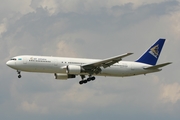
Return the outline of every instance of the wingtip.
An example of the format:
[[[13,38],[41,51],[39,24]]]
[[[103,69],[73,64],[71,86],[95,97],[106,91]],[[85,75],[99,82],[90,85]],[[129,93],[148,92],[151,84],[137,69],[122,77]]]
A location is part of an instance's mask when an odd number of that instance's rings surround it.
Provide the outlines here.
[[[166,64],[172,64],[174,62],[169,62]]]
[[[127,53],[127,55],[131,55],[135,53],[133,53]]]

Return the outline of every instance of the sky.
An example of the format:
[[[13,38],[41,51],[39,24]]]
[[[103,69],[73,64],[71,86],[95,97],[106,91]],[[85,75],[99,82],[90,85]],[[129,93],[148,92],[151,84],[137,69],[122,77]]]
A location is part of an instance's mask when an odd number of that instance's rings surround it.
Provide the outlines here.
[[[180,0],[145,0],[116,0],[30,0],[5,0],[7,1],[0,0],[0,53],[1,59],[0,66],[0,113],[1,119],[8,120],[37,120],[41,119],[46,120],[50,119],[57,120],[61,119],[72,120],[86,119],[87,120],[107,120],[111,119],[116,120],[122,119],[131,120],[140,120],[138,119],[155,120],[175,120],[180,119],[180,80],[180,72],[178,63],[180,59],[179,52],[180,46]],[[18,79],[16,71],[6,66],[6,61],[15,56],[22,55],[39,55],[69,57],[94,58],[102,59],[118,55],[129,52],[133,52],[134,54],[123,59],[129,61],[136,61],[158,38],[165,38],[166,42],[163,49],[160,57],[158,63],[173,62],[173,64],[167,66],[160,72],[126,78],[116,77],[96,77],[96,80],[83,85],[79,85],[80,76],[74,79],[62,80],[55,80],[53,74],[33,73],[22,72],[22,78]]]

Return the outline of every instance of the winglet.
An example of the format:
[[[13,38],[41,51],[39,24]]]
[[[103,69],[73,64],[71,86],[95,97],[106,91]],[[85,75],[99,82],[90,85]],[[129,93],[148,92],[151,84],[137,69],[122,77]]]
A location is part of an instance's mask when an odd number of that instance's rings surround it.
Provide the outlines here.
[[[139,62],[151,65],[156,65],[157,61],[159,57],[165,41],[165,39],[160,39],[146,51],[136,62]]]

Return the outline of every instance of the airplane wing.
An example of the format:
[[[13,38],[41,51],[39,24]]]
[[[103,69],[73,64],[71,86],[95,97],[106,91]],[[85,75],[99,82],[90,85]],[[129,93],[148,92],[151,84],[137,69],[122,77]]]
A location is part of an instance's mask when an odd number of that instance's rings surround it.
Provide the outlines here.
[[[94,73],[99,74],[97,73],[101,72],[101,68],[100,67],[106,68],[109,67],[114,64],[122,60],[122,58],[123,58],[132,54],[134,53],[127,53],[117,56],[105,59],[92,63],[82,65],[82,68],[86,71],[92,74]]]
[[[153,69],[157,69],[163,67],[172,63],[173,62],[167,62],[169,63],[165,63],[156,65],[149,67],[143,68],[146,69],[150,69],[148,70]]]

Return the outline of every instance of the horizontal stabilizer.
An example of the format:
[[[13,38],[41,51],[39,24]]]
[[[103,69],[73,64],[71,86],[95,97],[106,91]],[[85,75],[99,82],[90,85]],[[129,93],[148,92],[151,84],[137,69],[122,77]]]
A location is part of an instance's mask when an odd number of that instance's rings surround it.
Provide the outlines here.
[[[165,63],[156,65],[149,67],[143,68],[145,69],[149,69],[147,70],[153,69],[157,69],[163,67],[172,63],[173,62],[167,62],[169,63]]]

